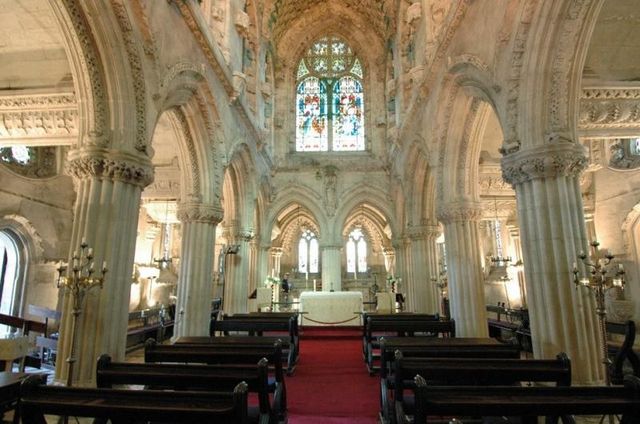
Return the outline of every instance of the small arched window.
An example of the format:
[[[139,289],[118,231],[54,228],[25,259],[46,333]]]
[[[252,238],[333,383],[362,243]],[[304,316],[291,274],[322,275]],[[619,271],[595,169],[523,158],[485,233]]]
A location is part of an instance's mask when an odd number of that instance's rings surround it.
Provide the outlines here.
[[[21,306],[24,269],[21,269],[23,262],[21,244],[12,232],[2,230],[0,233],[0,313],[8,315],[19,315]]]
[[[300,273],[319,273],[319,244],[316,235],[311,231],[307,229],[302,232],[302,234],[298,244],[298,269]]]
[[[346,42],[336,36],[327,36],[319,39],[310,47],[298,65],[297,78],[296,111],[296,151],[302,152],[327,151],[365,151],[364,126],[364,99],[362,83],[363,72],[360,62]]]
[[[354,273],[358,272],[362,273],[367,271],[367,243],[364,237],[362,230],[356,227],[350,234],[346,245],[347,261],[347,273]]]

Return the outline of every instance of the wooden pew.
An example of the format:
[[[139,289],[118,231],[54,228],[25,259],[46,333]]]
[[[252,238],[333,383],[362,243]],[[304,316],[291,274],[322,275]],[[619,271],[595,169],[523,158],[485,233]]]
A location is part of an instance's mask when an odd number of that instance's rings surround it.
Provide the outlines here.
[[[259,409],[249,408],[249,423],[266,424],[276,424],[278,420],[269,399],[268,384],[268,362],[266,358],[262,358],[256,365],[243,367],[238,366],[232,367],[220,365],[151,364],[112,362],[111,357],[105,354],[98,359],[96,375],[98,388],[111,388],[115,385],[142,385],[149,389],[175,390],[232,391],[236,385],[242,382],[247,384],[249,393],[257,393]]]
[[[213,337],[216,331],[220,331],[227,335],[231,332],[241,332],[252,336],[256,335],[261,336],[268,332],[270,336],[276,335],[280,332],[285,333],[289,340],[289,345],[293,346],[293,350],[289,356],[293,359],[292,363],[287,365],[291,367],[290,372],[297,361],[299,350],[299,335],[298,318],[297,314],[289,313],[280,315],[263,313],[265,314],[225,316],[223,320],[216,321],[210,334]]]
[[[161,341],[166,338],[168,331],[172,331],[174,323],[173,319],[169,315],[169,310],[161,308],[152,308],[130,312],[128,316],[128,324],[126,344],[127,352],[143,346],[147,339],[153,339]]]
[[[23,424],[46,424],[45,414],[68,416],[91,417],[97,418],[101,423],[109,419],[114,424],[137,423],[150,421],[191,424],[195,423],[248,424],[248,394],[247,384],[239,383],[232,392],[163,391],[157,390],[126,390],[75,388],[41,385],[38,380],[29,378],[22,384],[20,406],[22,420]]]
[[[380,404],[384,419],[390,422],[393,418],[393,408],[389,406],[389,395],[394,389],[394,382],[393,367],[396,351],[400,350],[406,357],[421,358],[475,358],[498,359],[517,359],[521,356],[518,346],[503,344],[492,338],[461,338],[385,337],[380,340]]]
[[[630,320],[623,324],[608,322],[606,324],[608,334],[623,334],[625,337],[623,343],[618,343],[611,341],[608,342],[608,353],[610,357],[614,357],[610,367],[611,380],[613,384],[622,384],[624,376],[624,363],[628,360],[636,377],[640,377],[640,360],[634,351],[633,346],[635,342],[636,332],[635,322]]]
[[[395,412],[397,422],[402,422],[405,416],[414,414],[415,400],[412,396],[407,397],[404,393],[416,375],[421,375],[430,386],[510,386],[533,382],[538,383],[553,383],[557,386],[571,386],[571,364],[566,354],[562,353],[554,360],[514,359],[460,358],[405,358],[400,351],[396,351],[393,375],[394,380],[393,389],[393,401],[382,405],[389,410],[383,412],[383,416],[389,417]]]
[[[378,339],[375,333],[395,333],[401,336],[414,336],[409,338],[414,338],[417,333],[430,334],[434,337],[418,336],[416,338],[434,338],[438,335],[448,336],[452,338],[455,337],[455,322],[452,320],[445,321],[427,320],[372,320],[370,316],[365,329],[366,353],[366,362],[368,370],[371,375],[375,374],[380,368],[373,364],[380,356],[375,352],[378,346]]]
[[[231,367],[237,364],[254,364],[265,357],[273,369],[274,376],[269,382],[269,391],[274,394],[274,401],[277,406],[277,410],[281,416],[287,411],[287,403],[286,388],[282,360],[282,348],[279,339],[271,346],[260,347],[254,346],[246,347],[199,345],[162,345],[151,339],[145,343],[145,362],[150,363],[165,362],[178,363],[225,364]]]
[[[43,362],[48,362],[54,366],[57,353],[57,335],[53,337],[49,330],[50,319],[59,322],[61,319],[61,312],[44,307],[42,307],[30,304],[27,309],[27,313],[32,316],[44,319],[44,330],[42,336],[36,336],[36,348],[39,349],[40,360]]]
[[[293,375],[295,368],[296,359],[294,357],[295,348],[292,347],[288,338],[283,341],[281,337],[273,336],[234,336],[212,337],[183,336],[177,339],[173,344],[188,345],[214,345],[243,347],[255,347],[273,346],[276,341],[280,341],[282,345],[283,359],[286,360],[286,369],[287,375]]]
[[[428,386],[424,378],[418,374],[414,380],[416,407],[415,419],[411,423],[420,424],[431,422],[427,417],[438,416],[521,416],[524,424],[538,423],[537,416],[547,416],[546,424],[557,424],[561,419],[564,424],[576,424],[572,415],[622,415],[621,424],[634,424],[640,422],[640,380],[630,375],[625,380],[625,387],[508,387],[502,386],[490,387]],[[403,418],[398,424],[409,423]]]
[[[391,313],[365,312],[362,314],[363,330],[362,340],[363,342],[363,358],[366,363],[367,351],[367,323],[369,320],[374,321],[379,321],[383,320],[386,321],[411,320],[419,320],[436,321],[440,319],[438,314],[422,314],[407,312]],[[378,339],[386,334],[375,333],[371,335],[377,340],[371,342],[375,345]]]
[[[0,324],[15,328],[19,330],[26,336],[33,332],[37,333],[46,334],[47,332],[46,324],[41,322],[26,319],[10,315],[0,314]],[[29,355],[21,360],[19,368],[20,372],[24,372],[25,366],[28,365],[39,369],[41,365],[41,358],[34,355]],[[5,361],[0,361],[0,369],[4,369],[5,365]]]

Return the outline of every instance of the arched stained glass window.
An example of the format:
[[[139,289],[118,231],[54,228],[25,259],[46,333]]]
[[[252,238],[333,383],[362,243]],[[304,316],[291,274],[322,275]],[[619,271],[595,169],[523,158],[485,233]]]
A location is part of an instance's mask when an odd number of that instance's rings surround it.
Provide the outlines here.
[[[356,227],[350,234],[346,245],[347,261],[347,273],[366,272],[367,270],[367,243],[364,237],[362,230]]]
[[[361,64],[347,43],[335,36],[322,37],[312,45],[301,60],[296,74],[297,80],[296,111],[297,122],[296,133],[296,151],[304,152],[325,151],[365,151],[364,126],[364,99],[362,83],[363,72]]]
[[[300,273],[319,273],[319,246],[317,237],[313,232],[307,229],[303,231],[298,244],[298,269]]]

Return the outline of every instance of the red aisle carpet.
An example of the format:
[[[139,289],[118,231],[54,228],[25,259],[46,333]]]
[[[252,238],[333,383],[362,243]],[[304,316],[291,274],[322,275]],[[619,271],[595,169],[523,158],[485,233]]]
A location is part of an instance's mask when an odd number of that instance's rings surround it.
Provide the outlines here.
[[[379,385],[377,377],[370,377],[362,360],[361,341],[361,330],[332,328],[330,329],[304,329],[301,336],[300,347],[300,357],[294,376],[288,378],[286,383],[289,409],[289,424],[376,424],[379,407],[378,393]]]

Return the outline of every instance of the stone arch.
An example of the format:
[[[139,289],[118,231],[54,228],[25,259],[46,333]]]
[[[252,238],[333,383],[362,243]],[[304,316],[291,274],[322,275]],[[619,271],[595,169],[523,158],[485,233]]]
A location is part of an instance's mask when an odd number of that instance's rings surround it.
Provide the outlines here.
[[[497,93],[489,84],[491,79],[482,66],[467,57],[452,66],[449,73],[444,79],[443,90],[439,99],[440,108],[437,119],[438,125],[436,134],[438,173],[438,199],[440,203],[455,200],[465,200],[477,201],[477,167],[483,130],[490,109],[492,107],[501,123],[500,114],[496,106]]]
[[[576,132],[579,95],[583,69],[590,38],[604,0],[582,1],[563,0],[551,2],[526,2],[522,4],[512,47],[510,65],[510,79],[504,105],[505,117],[505,153],[515,152],[523,145],[535,146],[558,141],[577,141]]]
[[[295,241],[294,237],[300,233],[304,226],[315,233],[320,241],[322,238],[322,233],[317,219],[310,210],[294,201],[281,210],[279,216],[279,225],[281,232],[274,244],[286,250],[291,249]]]
[[[342,230],[347,226],[349,218],[358,207],[360,205],[371,205],[371,208],[377,210],[379,214],[385,218],[390,230],[391,234],[390,238],[398,235],[398,223],[389,218],[394,216],[388,200],[376,190],[365,187],[361,187],[348,193],[348,197],[344,198],[339,201],[340,207],[336,214],[333,229],[334,233],[331,238],[336,238],[342,234]]]
[[[376,246],[380,249],[380,253],[386,249],[391,249],[392,245],[391,240],[386,231],[388,224],[386,217],[383,217],[382,212],[372,205],[367,203],[360,203],[353,208],[348,216],[342,229],[342,240],[344,245],[350,234],[356,227],[360,227],[372,242],[372,247]]]
[[[406,151],[406,163],[404,179],[411,182],[408,188],[407,198],[406,219],[408,225],[420,225],[432,223],[436,222],[435,199],[435,180],[433,171],[429,164],[427,155],[424,150],[424,146],[418,142],[413,142]]]
[[[225,205],[228,204],[227,196],[232,195],[233,211],[236,213],[228,213],[225,209],[225,221],[233,220],[244,229],[251,229],[253,232],[254,218],[253,210],[257,200],[256,177],[255,165],[248,145],[244,143],[240,143],[236,148],[230,159],[225,176],[225,185],[228,178],[233,191],[225,190]]]
[[[43,261],[43,240],[36,229],[28,219],[20,215],[11,214],[0,217],[0,232],[4,232],[15,244],[20,254],[18,257],[19,261],[19,273],[16,277],[16,292],[12,302],[14,305],[11,312],[11,315],[22,316],[24,311],[24,303],[27,284],[30,279],[29,274],[31,270],[30,265]],[[21,301],[16,303],[16,299]]]
[[[79,147],[114,147],[147,155],[150,141],[147,126],[149,119],[145,77],[139,48],[126,5],[117,1],[112,2],[112,9],[107,11],[94,9],[92,4],[83,5],[71,0],[49,2],[58,21],[64,41],[67,55],[70,61],[79,107]],[[115,21],[113,25],[100,25],[91,15],[103,16],[109,13],[109,19]],[[121,54],[123,45],[125,54]]]
[[[183,201],[203,203],[221,207],[223,171],[222,158],[224,151],[222,128],[217,108],[210,91],[208,82],[195,65],[185,62],[180,62],[171,67],[163,78],[160,88],[159,113],[156,118],[155,123],[162,113],[169,112],[170,119],[180,142],[178,146],[181,174],[181,197]]]

